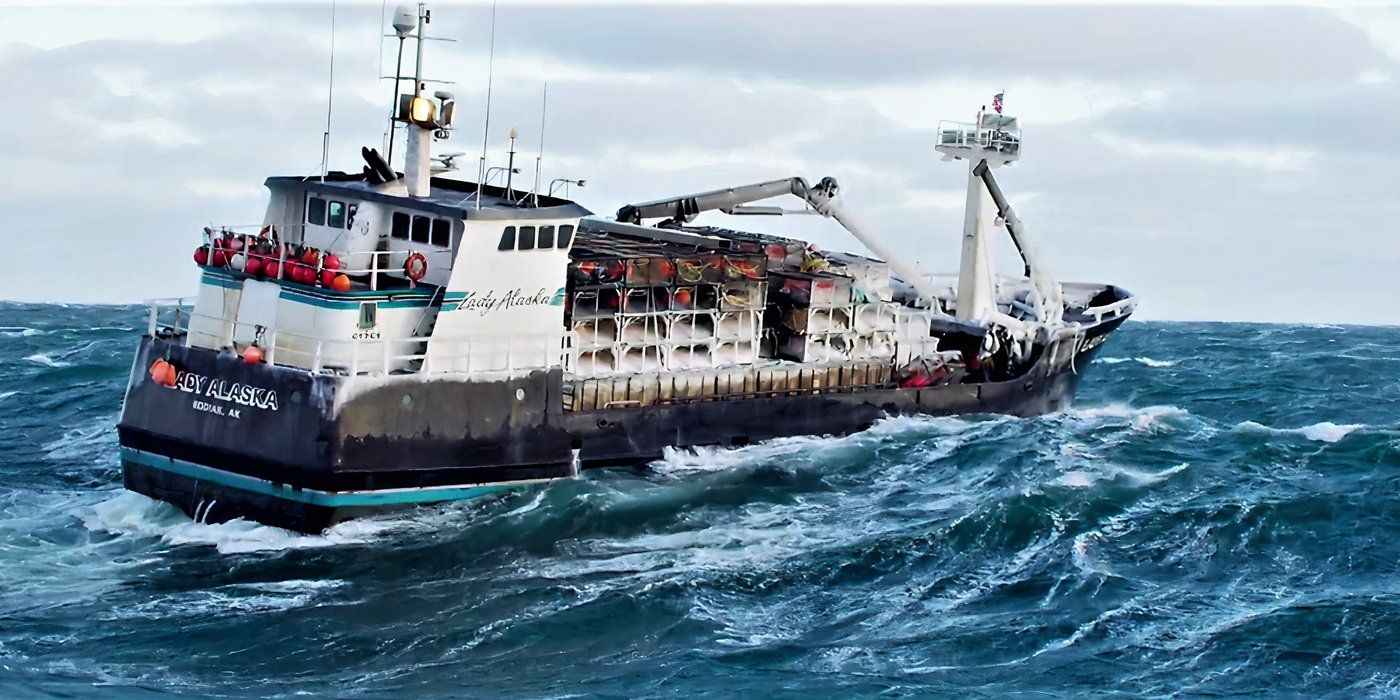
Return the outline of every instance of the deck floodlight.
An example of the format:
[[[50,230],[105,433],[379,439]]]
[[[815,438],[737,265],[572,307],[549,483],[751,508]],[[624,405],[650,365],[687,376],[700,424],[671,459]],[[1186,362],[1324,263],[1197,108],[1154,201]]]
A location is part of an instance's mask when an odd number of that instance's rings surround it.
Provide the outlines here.
[[[435,122],[436,110],[436,105],[431,99],[420,96],[415,96],[410,103],[409,116],[410,121],[420,126],[431,128],[437,126]]]

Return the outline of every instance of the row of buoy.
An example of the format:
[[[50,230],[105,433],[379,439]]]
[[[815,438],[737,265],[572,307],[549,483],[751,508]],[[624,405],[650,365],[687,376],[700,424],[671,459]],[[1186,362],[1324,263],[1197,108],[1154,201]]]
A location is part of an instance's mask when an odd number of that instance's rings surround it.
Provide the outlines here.
[[[151,378],[156,383],[169,388],[175,387],[178,382],[178,370],[174,364],[164,359],[157,359],[148,370]],[[245,364],[254,365],[264,362],[265,354],[261,347],[255,343],[247,346],[241,354],[241,359]]]
[[[286,280],[311,286],[318,286],[342,292],[351,290],[349,277],[341,272],[342,264],[338,256],[314,248],[273,242],[261,235],[255,243],[248,244],[241,238],[227,235],[214,239],[214,243],[199,246],[194,253],[194,260],[198,265],[232,269],[258,279]]]

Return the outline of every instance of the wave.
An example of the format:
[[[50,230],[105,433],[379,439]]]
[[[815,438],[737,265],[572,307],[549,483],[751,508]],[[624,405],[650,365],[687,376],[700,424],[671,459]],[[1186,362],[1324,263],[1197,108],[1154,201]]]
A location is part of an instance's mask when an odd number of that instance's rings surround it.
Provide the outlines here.
[[[0,326],[0,337],[31,337],[44,334],[45,331],[33,328],[21,326]]]
[[[1354,431],[1370,427],[1366,424],[1339,424],[1329,421],[1325,421],[1298,428],[1275,428],[1252,421],[1245,421],[1235,426],[1240,429],[1278,434],[1293,434],[1301,436],[1308,440],[1329,443],[1338,442]]]
[[[66,367],[71,366],[71,362],[56,360],[42,353],[36,353],[24,357],[23,360],[54,368]]]
[[[1134,357],[1130,358],[1116,357],[1103,357],[1096,360],[1108,364],[1117,364],[1131,362],[1135,362],[1149,367],[1158,368],[1162,368],[1175,366],[1178,361],[1174,360],[1160,360],[1148,357]]]
[[[1171,405],[1153,405],[1142,407],[1136,407],[1121,403],[1115,403],[1100,407],[1072,408],[1064,414],[1076,419],[1105,423],[1113,423],[1127,418],[1129,427],[1137,431],[1154,431],[1162,428],[1171,427],[1173,423],[1185,421],[1195,417],[1184,408]]]
[[[77,516],[89,530],[117,535],[158,538],[168,545],[210,545],[223,555],[327,547],[363,543],[376,540],[386,532],[395,529],[395,521],[387,519],[367,518],[348,521],[334,526],[321,535],[306,535],[241,519],[215,524],[196,523],[173,506],[133,492],[124,491],[81,512]]]

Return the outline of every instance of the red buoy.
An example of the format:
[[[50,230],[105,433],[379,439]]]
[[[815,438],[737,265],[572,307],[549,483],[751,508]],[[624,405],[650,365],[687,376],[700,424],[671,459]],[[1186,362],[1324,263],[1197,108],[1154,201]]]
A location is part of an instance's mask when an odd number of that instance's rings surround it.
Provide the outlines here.
[[[323,257],[322,264],[323,269],[333,271],[341,269],[341,262],[337,255],[328,254]]]
[[[213,266],[221,268],[226,266],[228,261],[224,249],[216,247],[212,252],[211,258],[211,262]]]
[[[251,276],[257,276],[263,266],[262,259],[258,256],[249,256],[245,264],[243,272]]]
[[[194,260],[198,265],[203,266],[208,265],[210,253],[208,246],[199,246],[194,253]]]
[[[322,287],[331,288],[336,275],[335,271],[328,269],[323,269],[320,275],[320,284]]]
[[[280,279],[280,271],[279,263],[275,260],[271,260],[264,265],[262,271],[265,277],[273,279]]]
[[[250,345],[243,351],[242,358],[246,364],[258,364],[262,362],[264,357],[263,351],[256,345]]]

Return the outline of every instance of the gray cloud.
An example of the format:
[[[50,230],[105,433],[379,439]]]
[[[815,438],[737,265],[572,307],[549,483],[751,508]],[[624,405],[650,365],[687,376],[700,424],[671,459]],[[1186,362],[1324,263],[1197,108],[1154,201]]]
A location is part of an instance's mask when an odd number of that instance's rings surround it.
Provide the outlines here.
[[[965,166],[938,162],[926,120],[970,115],[942,111],[948,98],[919,92],[949,81],[971,84],[977,96],[1014,83],[1080,90],[1093,105],[1056,105],[1054,94],[1024,99],[1061,112],[1053,119],[1026,111],[1027,157],[1000,177],[1062,278],[1118,281],[1144,294],[1144,315],[1156,317],[1400,322],[1389,301],[1399,294],[1400,243],[1389,233],[1396,216],[1395,133],[1374,122],[1400,100],[1396,83],[1357,80],[1364,72],[1395,70],[1361,28],[1306,8],[899,7],[507,7],[501,7],[491,150],[499,161],[504,130],[518,124],[527,180],[533,161],[540,83],[552,83],[546,176],[588,177],[591,186],[575,195],[601,214],[629,201],[793,174],[841,178],[849,199],[906,255],[936,269],[954,268],[962,213],[956,206]],[[262,218],[264,176],[309,173],[319,160],[325,105],[325,6],[258,5],[250,9],[215,8],[229,19],[226,32],[202,10],[200,39],[177,43],[144,39],[131,31],[145,16],[111,27],[83,24],[83,10],[57,8],[35,16],[78,26],[86,40],[38,50],[1,28],[0,90],[25,97],[25,109],[0,112],[8,168],[0,192],[0,230],[24,258],[55,254],[71,261],[65,285],[21,269],[0,282],[0,297],[123,300],[190,291],[195,277],[188,261],[199,228],[208,223],[249,223]],[[358,146],[379,142],[388,89],[377,81],[379,7],[348,4],[339,18],[333,166],[358,170]],[[461,41],[432,47],[431,70],[456,78],[464,106],[459,135],[438,150],[479,150],[487,8],[476,5],[439,7],[432,29]],[[826,246],[854,247],[831,221],[746,219],[737,223],[812,237]],[[163,9],[161,21],[197,23],[188,10]],[[964,28],[996,25],[1001,33],[994,45]],[[890,95],[911,95],[910,104],[889,105]]]

